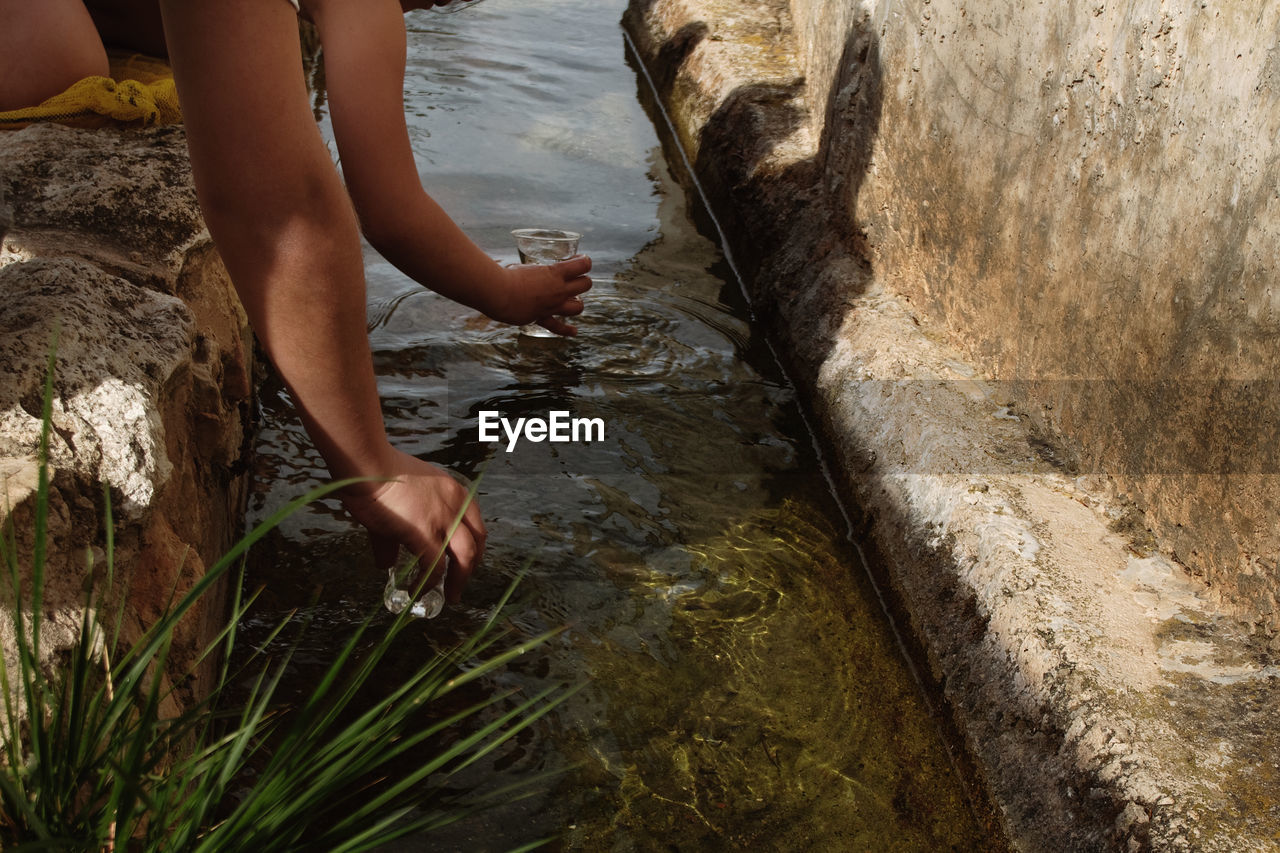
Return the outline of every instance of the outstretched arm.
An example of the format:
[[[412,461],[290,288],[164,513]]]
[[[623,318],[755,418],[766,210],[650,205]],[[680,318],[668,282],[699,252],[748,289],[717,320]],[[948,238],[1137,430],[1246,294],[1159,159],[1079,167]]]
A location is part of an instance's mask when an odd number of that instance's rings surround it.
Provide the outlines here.
[[[442,470],[391,448],[385,435],[365,327],[365,291],[357,219],[316,127],[300,68],[296,16],[286,0],[161,0],[168,46],[182,102],[195,181],[205,219],[258,336],[292,394],[308,430],[334,476],[396,478],[349,489],[343,499],[351,513],[369,529],[379,561],[385,563],[400,543],[430,560],[440,550],[452,520],[464,503],[466,491]],[[445,590],[454,601],[483,552],[485,529],[474,504],[447,545],[452,561]]]
[[[472,242],[421,186],[404,117],[403,88],[406,46],[402,4],[396,0],[305,0],[303,4],[317,26],[324,50],[325,76],[332,121],[348,189],[369,243],[403,272],[433,290],[504,322],[520,324],[537,321],[562,334],[573,334],[574,328],[553,319],[550,315],[577,315],[583,308],[578,296],[590,287],[588,258],[579,258],[550,267],[501,267]]]

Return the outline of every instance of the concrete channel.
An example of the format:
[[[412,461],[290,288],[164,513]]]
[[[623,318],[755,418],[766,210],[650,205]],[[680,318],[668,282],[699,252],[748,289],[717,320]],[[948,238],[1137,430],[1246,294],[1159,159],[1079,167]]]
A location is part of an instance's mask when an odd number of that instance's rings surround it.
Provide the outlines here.
[[[835,451],[834,475],[875,551],[881,586],[920,653],[1015,850],[1280,850],[1276,645],[1276,350],[1272,290],[1279,231],[1275,37],[1280,11],[1225,11],[1160,1],[1039,6],[1004,0],[976,7],[961,0],[634,0],[623,22],[696,180],[721,224],[754,303]]]

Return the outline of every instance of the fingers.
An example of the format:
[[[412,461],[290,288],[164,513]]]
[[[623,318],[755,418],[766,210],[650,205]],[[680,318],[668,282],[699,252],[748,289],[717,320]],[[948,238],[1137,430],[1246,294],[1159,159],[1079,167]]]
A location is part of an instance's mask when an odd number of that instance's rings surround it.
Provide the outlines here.
[[[565,318],[580,315],[585,309],[585,302],[580,296],[592,287],[592,280],[584,274],[591,269],[591,258],[581,255],[551,266],[558,272],[566,276],[565,285],[562,292],[568,295],[563,302],[554,309],[555,313],[537,320],[537,324],[558,335],[569,337],[577,336],[578,330],[576,326],[567,322]]]
[[[456,518],[458,511],[466,501],[462,516],[447,544],[442,548],[437,543],[419,557],[423,566],[430,565],[432,570],[428,585],[433,584],[441,571],[445,571],[445,594],[447,602],[457,604],[471,576],[478,567],[483,557],[487,535],[487,531],[478,506],[463,487],[459,486],[458,491],[450,496],[457,499],[456,503],[450,501],[452,508],[450,518]],[[447,528],[440,533],[439,543],[449,533]],[[447,553],[447,567],[439,558]]]
[[[449,554],[449,563],[445,579],[445,599],[452,604],[460,602],[462,592],[478,564],[483,551],[483,544],[477,541],[470,527],[464,524],[459,526],[451,539],[447,550]]]
[[[484,523],[478,505],[471,500],[463,517],[463,524],[469,528],[479,548],[477,560],[482,559],[484,550],[487,540],[487,529]]]
[[[564,281],[565,285],[563,291],[568,296],[577,296],[584,293],[592,287],[592,280],[586,275],[592,269],[592,262],[589,256],[583,255],[578,255],[567,260],[558,262],[551,266]]]
[[[552,315],[538,320],[537,324],[558,335],[569,337],[576,336],[578,332],[577,327],[568,323],[561,317]]]
[[[582,313],[585,308],[584,300],[577,296],[574,296],[567,299],[560,305],[556,307],[555,314],[563,316],[576,316]]]
[[[566,280],[583,277],[592,269],[592,260],[588,255],[579,254],[565,260],[559,261],[552,265],[561,275]]]
[[[579,255],[548,265],[528,264],[510,265],[507,269],[520,271],[511,285],[512,292],[519,294],[510,311],[491,314],[492,318],[515,324],[537,323],[558,335],[569,336],[576,334],[576,328],[562,319],[566,316],[575,316],[582,313],[584,308],[581,296],[593,287],[593,281],[586,275],[592,269],[592,261],[587,255]]]

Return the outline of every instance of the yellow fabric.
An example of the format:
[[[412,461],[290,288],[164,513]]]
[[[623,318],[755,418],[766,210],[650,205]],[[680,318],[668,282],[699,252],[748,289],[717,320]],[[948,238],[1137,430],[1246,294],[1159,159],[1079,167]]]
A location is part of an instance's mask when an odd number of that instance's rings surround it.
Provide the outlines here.
[[[111,77],[93,76],[82,79],[60,94],[46,100],[37,106],[0,112],[0,128],[20,128],[36,122],[55,122],[80,127],[98,127],[114,123],[137,124],[148,126],[181,123],[182,117],[171,69],[164,61],[143,55],[111,52],[109,56]]]

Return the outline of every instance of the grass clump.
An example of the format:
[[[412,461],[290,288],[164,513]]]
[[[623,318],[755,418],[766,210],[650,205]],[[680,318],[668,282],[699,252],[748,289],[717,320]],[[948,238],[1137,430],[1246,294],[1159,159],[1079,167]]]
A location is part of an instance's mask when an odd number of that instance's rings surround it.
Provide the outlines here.
[[[235,587],[227,623],[199,659],[218,658],[217,677],[211,693],[178,713],[164,714],[172,688],[164,674],[178,624],[226,575],[237,573],[249,548],[296,509],[345,485],[339,482],[313,491],[266,519],[225,554],[134,643],[121,643],[122,610],[105,620],[91,571],[76,643],[53,672],[41,658],[42,593],[47,562],[48,467],[53,357],[45,388],[38,487],[33,512],[34,546],[26,567],[19,556],[11,515],[0,541],[0,561],[12,595],[8,614],[16,641],[16,667],[0,658],[4,742],[0,750],[0,849],[54,851],[124,850],[135,851],[361,851],[453,822],[486,802],[451,803],[438,796],[449,776],[473,763],[534,722],[568,695],[559,687],[508,702],[509,694],[495,695],[439,719],[429,712],[434,701],[488,674],[551,636],[554,631],[513,646],[496,619],[511,594],[509,590],[481,631],[450,651],[432,655],[414,671],[397,671],[398,684],[370,696],[377,668],[411,618],[404,612],[388,625],[374,613],[356,626],[308,697],[289,708],[280,707],[275,692],[290,664],[291,650],[273,659],[254,653],[236,673],[229,670],[239,621],[250,605]],[[110,588],[113,569],[112,521],[106,511],[105,588]],[[485,801],[508,800],[530,789],[530,783],[489,794]],[[461,725],[485,709],[485,724]],[[233,692],[237,708],[221,707]]]

